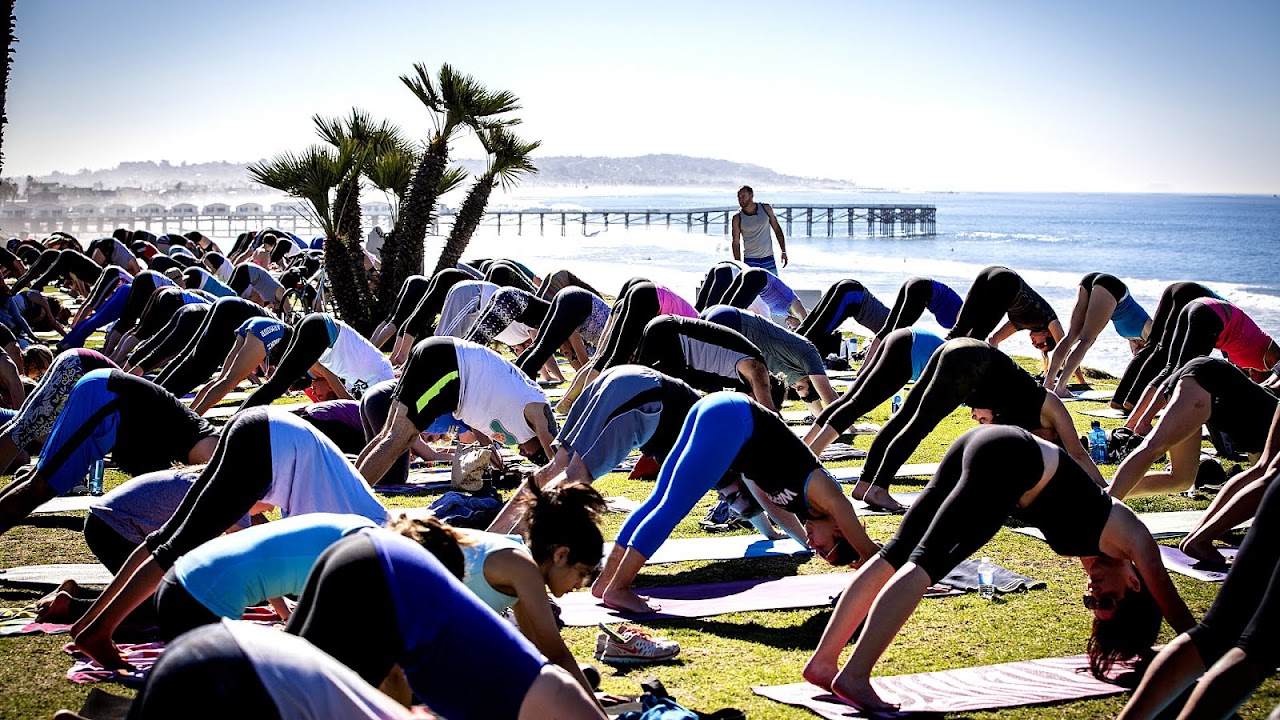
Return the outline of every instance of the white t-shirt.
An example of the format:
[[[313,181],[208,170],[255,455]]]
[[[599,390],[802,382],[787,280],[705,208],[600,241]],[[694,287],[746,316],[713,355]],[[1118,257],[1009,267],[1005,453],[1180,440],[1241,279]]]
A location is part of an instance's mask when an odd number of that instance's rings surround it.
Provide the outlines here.
[[[404,720],[411,717],[411,712],[363,680],[352,670],[301,637],[249,622],[223,619],[223,624],[247,659],[274,703],[281,720],[314,720],[318,718],[344,718],[374,720]]]
[[[338,335],[335,343],[321,355],[318,362],[343,380],[344,385],[350,392],[359,383],[363,383],[362,390],[383,381],[394,379],[394,370],[387,358],[369,341],[358,332],[341,320],[333,319],[334,324],[338,326]]]
[[[457,340],[455,346],[460,378],[460,393],[457,416],[463,423],[484,433],[496,442],[503,444],[525,443],[536,434],[523,414],[529,403],[547,403],[546,397],[527,375],[490,349],[464,340]]]
[[[456,284],[448,292],[440,314],[440,320],[435,331],[435,336],[450,336],[458,338],[464,338],[492,296],[500,288],[495,284],[483,281],[464,281]]]
[[[267,408],[270,418],[270,444],[273,480],[262,501],[277,507],[285,517],[316,512],[360,514],[380,525],[386,522],[388,514],[361,475],[334,443],[308,422],[283,408]]]

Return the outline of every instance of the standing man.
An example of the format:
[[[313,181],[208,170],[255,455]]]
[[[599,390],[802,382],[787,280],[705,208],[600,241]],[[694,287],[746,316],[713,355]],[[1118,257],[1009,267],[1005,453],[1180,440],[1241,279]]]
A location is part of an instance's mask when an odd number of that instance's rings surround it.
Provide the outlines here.
[[[770,227],[777,237],[782,267],[786,267],[788,263],[784,234],[770,205],[753,201],[753,188],[744,185],[737,193],[737,198],[742,211],[734,215],[732,223],[732,251],[735,259],[744,261],[747,265],[764,269],[776,275],[778,270],[774,257]]]

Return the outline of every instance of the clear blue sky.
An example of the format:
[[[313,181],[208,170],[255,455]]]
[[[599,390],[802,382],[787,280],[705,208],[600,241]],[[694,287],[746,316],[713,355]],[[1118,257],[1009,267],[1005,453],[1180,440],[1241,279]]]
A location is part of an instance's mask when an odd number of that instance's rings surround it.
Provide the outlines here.
[[[788,174],[846,179],[870,186],[910,189],[1277,193],[1280,185],[1280,3],[1264,0],[1222,3],[1188,2],[703,2],[589,3],[583,2],[289,1],[204,3],[79,0],[17,0],[19,44],[10,80],[4,175],[109,167],[127,160],[253,160],[310,144],[312,113],[341,114],[354,105],[391,119],[421,138],[428,129],[426,113],[397,79],[416,62],[449,63],[523,99],[521,135],[543,141],[543,155],[627,155],[673,153],[757,163]],[[472,140],[455,149],[457,157],[479,157]]]

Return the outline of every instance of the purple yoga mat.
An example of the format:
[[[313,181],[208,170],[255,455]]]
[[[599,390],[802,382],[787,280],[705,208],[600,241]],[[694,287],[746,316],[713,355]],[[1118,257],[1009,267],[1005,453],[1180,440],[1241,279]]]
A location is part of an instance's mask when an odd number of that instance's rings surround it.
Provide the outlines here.
[[[591,626],[601,622],[609,623],[630,620],[650,621],[664,619],[705,617],[734,612],[803,608],[828,605],[833,598],[846,589],[854,573],[844,572],[687,585],[638,589],[640,593],[651,598],[663,608],[658,613],[638,614],[609,609],[587,591],[570,593],[557,600],[561,613],[560,618],[567,626]],[[964,594],[959,591],[938,594]]]
[[[961,712],[1030,705],[1113,695],[1127,691],[1124,687],[1095,679],[1089,672],[1086,655],[1068,656],[927,673],[872,678],[872,685],[885,701],[900,704],[902,712]],[[829,720],[885,716],[869,713],[865,714],[828,692],[808,683],[797,683],[788,685],[752,687],[756,694],[786,704],[804,707]],[[1124,668],[1116,670],[1116,676],[1123,673]]]

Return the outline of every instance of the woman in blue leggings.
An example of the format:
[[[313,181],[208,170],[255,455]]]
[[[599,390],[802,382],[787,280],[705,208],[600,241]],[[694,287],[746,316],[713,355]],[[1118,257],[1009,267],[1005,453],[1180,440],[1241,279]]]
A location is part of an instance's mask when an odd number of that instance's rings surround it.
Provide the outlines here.
[[[694,405],[648,499],[623,524],[604,568],[591,591],[608,606],[642,614],[660,609],[635,592],[632,585],[641,568],[700,499],[714,487],[725,499],[740,498],[749,491],[785,530],[833,565],[849,565],[874,554],[879,548],[867,535],[852,505],[833,478],[821,466],[818,460],[776,415],[742,394],[725,391],[710,394]]]

